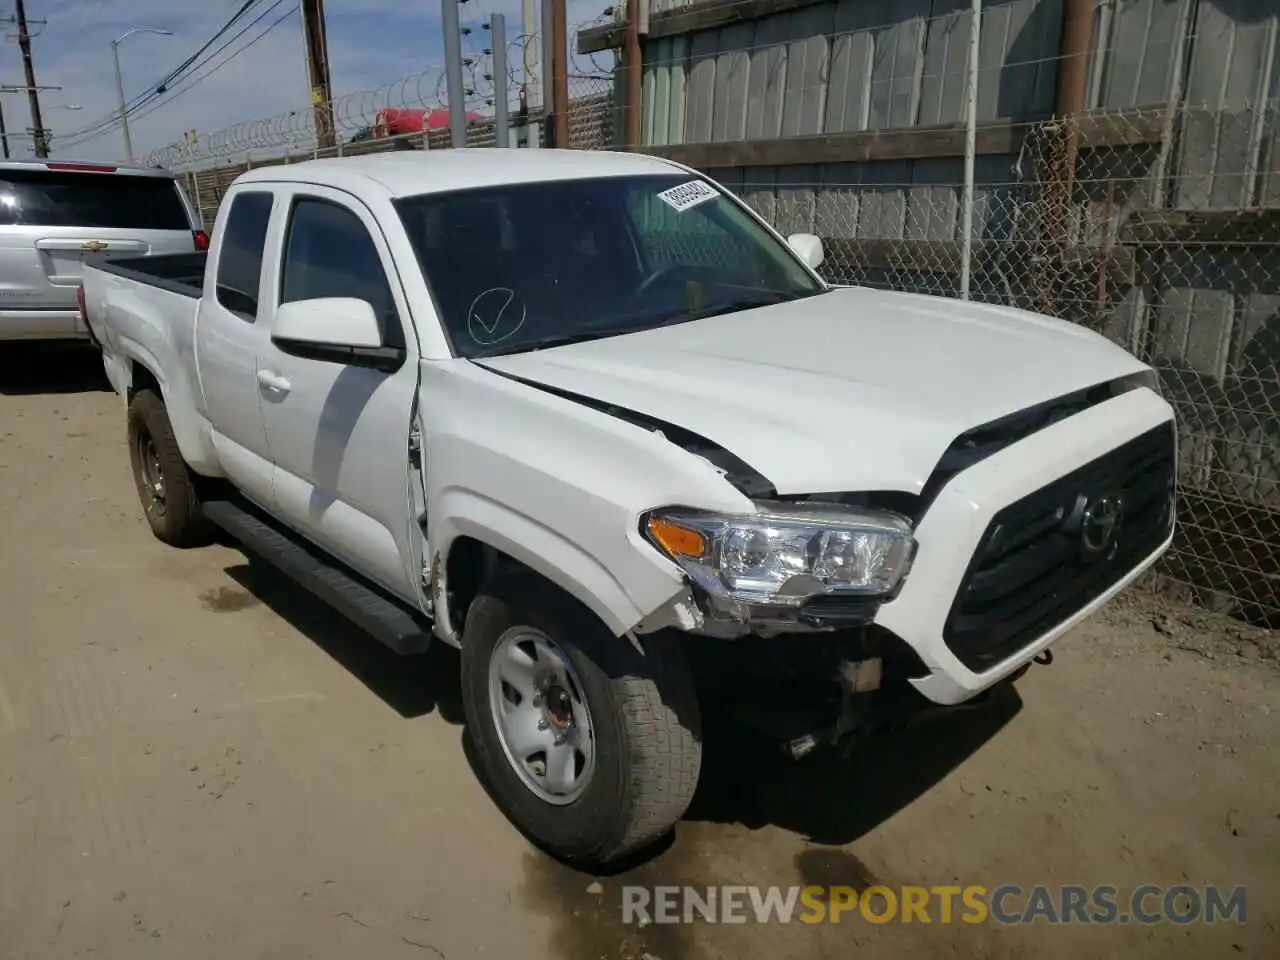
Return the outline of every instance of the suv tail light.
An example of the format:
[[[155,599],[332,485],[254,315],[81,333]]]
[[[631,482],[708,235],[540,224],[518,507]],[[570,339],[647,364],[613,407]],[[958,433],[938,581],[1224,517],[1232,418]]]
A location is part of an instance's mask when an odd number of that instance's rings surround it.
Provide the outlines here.
[[[210,241],[209,235],[203,230],[197,230],[192,232],[196,251],[206,251],[209,249]]]

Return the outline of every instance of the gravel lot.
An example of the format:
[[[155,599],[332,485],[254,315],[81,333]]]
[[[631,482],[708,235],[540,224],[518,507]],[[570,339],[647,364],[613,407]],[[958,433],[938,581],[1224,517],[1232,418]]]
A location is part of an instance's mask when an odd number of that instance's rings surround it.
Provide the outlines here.
[[[625,875],[593,880],[535,855],[492,806],[468,765],[456,701],[456,656],[444,650],[406,661],[384,652],[291,585],[228,547],[176,552],[154,541],[142,520],[128,470],[121,402],[104,387],[96,354],[0,347],[0,866],[0,958],[455,958],[478,955],[573,960],[877,957],[1274,957],[1280,949],[1280,688],[1276,636],[1133,594],[1057,645],[1055,665],[1035,668],[996,706],[892,736],[843,758],[782,765],[734,736],[711,737],[705,787],[670,848]],[[889,924],[623,926],[619,885],[869,883],[902,884],[1211,884],[1248,886],[1247,924],[1082,927]]]

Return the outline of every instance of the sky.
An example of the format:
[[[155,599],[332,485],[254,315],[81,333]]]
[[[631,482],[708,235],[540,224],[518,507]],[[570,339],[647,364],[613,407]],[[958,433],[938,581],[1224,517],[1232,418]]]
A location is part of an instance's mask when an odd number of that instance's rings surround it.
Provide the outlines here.
[[[110,41],[138,27],[172,31],[173,37],[138,32],[118,45],[127,102],[148,91],[217,32],[244,0],[26,0],[37,85],[61,88],[40,92],[44,125],[52,134],[52,156],[107,160],[124,160],[124,143],[118,124],[96,131],[118,108]],[[257,18],[256,24],[195,72],[202,79],[175,84],[166,96],[131,113],[129,127],[136,158],[181,139],[192,128],[202,135],[257,119],[307,112],[309,103],[301,22],[296,0],[258,0],[242,20],[210,48],[205,57]],[[338,122],[350,132],[371,120],[385,106],[435,104],[444,62],[439,3],[428,0],[325,0],[331,80],[341,115]],[[493,12],[505,14],[509,42],[521,35],[521,0],[467,0],[461,8],[461,23],[472,31],[463,41],[464,55],[480,54],[488,44],[488,32],[480,28]],[[0,75],[7,86],[24,84],[20,51],[13,31],[0,49]],[[25,95],[10,93],[3,100],[7,130],[19,135],[33,125]],[[568,0],[569,26],[601,19],[610,0]],[[31,137],[12,137],[9,148],[15,158],[31,157]],[[254,141],[279,139],[291,122],[277,120],[272,133],[257,132]],[[594,71],[591,60],[577,56],[570,73]],[[509,50],[511,70],[520,71],[519,49]],[[479,101],[468,106],[485,110]]]

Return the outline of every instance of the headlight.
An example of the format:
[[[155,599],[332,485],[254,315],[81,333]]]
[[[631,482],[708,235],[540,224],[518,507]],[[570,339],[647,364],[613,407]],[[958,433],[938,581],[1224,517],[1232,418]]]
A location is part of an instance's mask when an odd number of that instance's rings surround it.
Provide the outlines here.
[[[791,504],[759,501],[754,515],[728,516],[673,509],[655,511],[642,518],[642,529],[649,541],[686,571],[693,581],[719,598],[753,604],[798,607],[814,596],[837,594],[874,598],[893,594],[908,570],[916,548],[909,521],[900,515],[823,503]]]

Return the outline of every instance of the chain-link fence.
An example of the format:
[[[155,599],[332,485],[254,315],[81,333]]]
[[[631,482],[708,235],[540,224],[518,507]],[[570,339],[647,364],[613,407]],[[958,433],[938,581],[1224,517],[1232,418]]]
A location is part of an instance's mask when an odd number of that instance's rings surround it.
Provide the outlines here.
[[[979,158],[973,196],[971,248],[962,241],[966,190],[959,176],[892,180],[893,162],[860,164],[858,179],[848,178],[849,164],[820,167],[717,171],[782,233],[813,232],[823,237],[828,257],[822,270],[830,281],[957,297],[967,279],[971,299],[1059,316],[1103,333],[1156,367],[1180,423],[1181,526],[1174,547],[1161,566],[1163,577],[1203,605],[1280,626],[1280,100],[1236,109],[1165,108],[1090,115],[1077,120],[1041,122],[1019,129],[1015,154]]]

